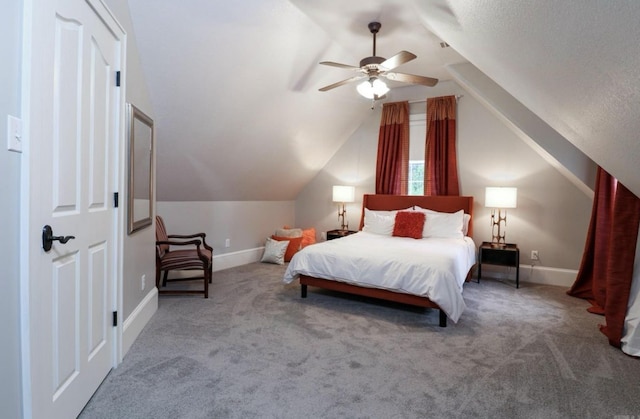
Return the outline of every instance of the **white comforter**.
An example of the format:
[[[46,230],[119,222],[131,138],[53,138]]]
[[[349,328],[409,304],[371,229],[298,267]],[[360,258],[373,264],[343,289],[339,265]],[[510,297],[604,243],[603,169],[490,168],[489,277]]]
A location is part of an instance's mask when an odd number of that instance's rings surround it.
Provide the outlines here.
[[[386,236],[364,232],[359,232],[342,238],[319,243],[306,247],[294,255],[284,275],[284,282],[291,283],[302,274],[318,278],[331,279],[361,286],[384,289],[427,297],[441,308],[452,321],[457,322],[466,306],[462,297],[463,284],[469,270],[475,263],[476,258],[475,245],[468,236],[462,239],[440,238],[417,239]]]

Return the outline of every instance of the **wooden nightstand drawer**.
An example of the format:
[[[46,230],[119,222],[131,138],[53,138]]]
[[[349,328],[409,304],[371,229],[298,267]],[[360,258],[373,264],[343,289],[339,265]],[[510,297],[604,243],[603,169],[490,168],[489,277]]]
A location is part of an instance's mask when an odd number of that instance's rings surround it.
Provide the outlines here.
[[[516,266],[517,260],[517,252],[505,249],[495,248],[481,248],[481,262],[483,263],[499,265],[512,266]]]
[[[519,288],[519,250],[516,244],[493,245],[491,242],[483,242],[479,248],[478,259],[478,282],[481,280],[482,264],[499,265],[513,267],[516,269],[516,287]]]

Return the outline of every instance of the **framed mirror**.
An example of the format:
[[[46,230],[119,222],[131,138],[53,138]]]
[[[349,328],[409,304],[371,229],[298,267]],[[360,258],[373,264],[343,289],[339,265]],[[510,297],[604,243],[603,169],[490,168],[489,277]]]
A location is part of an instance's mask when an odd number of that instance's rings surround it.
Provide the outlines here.
[[[128,235],[152,224],[153,206],[153,165],[154,131],[153,120],[132,104],[128,103],[127,108],[127,135],[129,152],[128,161]]]

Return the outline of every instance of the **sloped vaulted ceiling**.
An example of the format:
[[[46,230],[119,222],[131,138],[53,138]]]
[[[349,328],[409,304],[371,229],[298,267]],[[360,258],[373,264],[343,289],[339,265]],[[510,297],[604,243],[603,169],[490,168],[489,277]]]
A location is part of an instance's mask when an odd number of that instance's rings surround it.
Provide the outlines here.
[[[383,26],[378,38],[378,54],[389,57],[403,49],[416,53],[419,58],[401,68],[406,72],[450,79],[443,65],[464,60],[455,52],[442,50],[437,39],[418,21],[415,9],[402,1],[328,1],[244,0],[240,2],[200,0],[150,2],[143,0],[128,0],[141,60],[150,91],[157,132],[157,199],[162,200],[293,200],[300,190],[335,153],[371,112],[371,102],[357,95],[354,86],[346,86],[322,94],[317,88],[352,76],[348,70],[319,66],[318,61],[329,60],[356,65],[362,57],[371,55],[372,39],[367,27],[369,21],[380,20]]]
[[[467,1],[426,0],[416,3],[422,22],[488,76],[593,160],[618,179],[640,197],[640,172],[637,167],[640,156],[640,6],[640,2],[620,0],[609,1],[597,0],[570,1],[538,0],[534,1],[514,0]]]
[[[414,52],[419,58],[401,67],[401,71],[451,80],[445,66],[468,60],[596,162],[640,196],[640,178],[636,163],[640,158],[640,24],[640,2],[628,0],[564,2],[552,0],[386,0],[246,0],[239,2],[212,0],[191,0],[155,2],[128,0],[143,67],[149,85],[157,131],[157,196],[159,200],[291,200],[352,134],[369,114],[371,103],[358,96],[350,85],[321,94],[317,88],[351,76],[346,70],[318,66],[322,59],[352,64],[371,54],[371,37],[365,25],[374,19],[382,22],[377,54],[388,57],[403,49]],[[440,49],[439,40],[446,41],[453,48]]]

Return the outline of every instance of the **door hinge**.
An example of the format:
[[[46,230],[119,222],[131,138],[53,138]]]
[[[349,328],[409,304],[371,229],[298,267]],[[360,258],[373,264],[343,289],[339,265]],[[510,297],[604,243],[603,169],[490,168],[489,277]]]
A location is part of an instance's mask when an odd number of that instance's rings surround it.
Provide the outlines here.
[[[117,315],[117,311],[113,311],[113,327],[116,327],[117,326],[117,322],[118,318]]]
[[[118,208],[119,204],[119,194],[118,192],[114,192],[114,207],[117,208]]]
[[[116,86],[119,87],[120,87],[121,83],[120,81],[121,79],[121,73],[120,71],[116,71]]]

